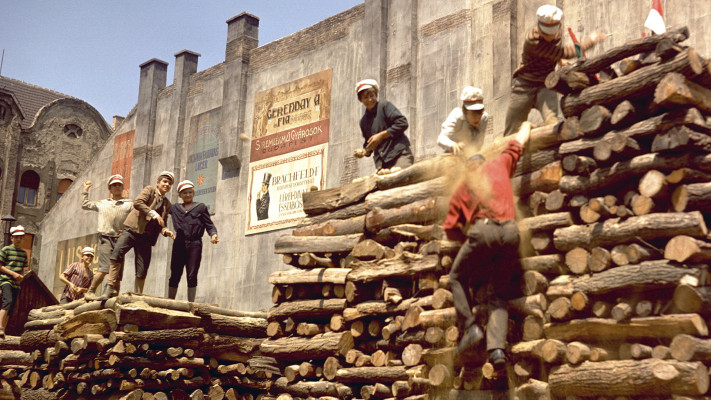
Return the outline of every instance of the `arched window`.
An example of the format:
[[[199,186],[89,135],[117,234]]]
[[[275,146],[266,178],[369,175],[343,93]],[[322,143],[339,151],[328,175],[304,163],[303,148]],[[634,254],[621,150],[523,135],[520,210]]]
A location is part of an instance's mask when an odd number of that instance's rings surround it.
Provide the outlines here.
[[[35,172],[30,170],[24,172],[21,177],[20,184],[20,188],[18,192],[17,202],[28,205],[35,205],[37,198],[37,192],[39,187],[40,179],[39,175]]]
[[[6,103],[4,101],[0,101],[0,124],[10,121],[12,115],[10,106]]]
[[[68,137],[73,138],[77,138],[81,137],[83,132],[81,127],[77,125],[73,124],[68,124],[64,126],[64,132]]]
[[[68,179],[63,179],[59,182],[57,190],[57,198],[56,200],[58,201],[73,182],[72,180]]]

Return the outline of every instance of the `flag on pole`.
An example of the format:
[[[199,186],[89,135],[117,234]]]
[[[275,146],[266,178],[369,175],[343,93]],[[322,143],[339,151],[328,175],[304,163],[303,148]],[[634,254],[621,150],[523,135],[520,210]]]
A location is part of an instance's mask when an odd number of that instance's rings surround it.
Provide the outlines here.
[[[649,29],[656,34],[662,34],[666,32],[661,3],[661,0],[653,0],[652,7],[644,24],[645,27]]]

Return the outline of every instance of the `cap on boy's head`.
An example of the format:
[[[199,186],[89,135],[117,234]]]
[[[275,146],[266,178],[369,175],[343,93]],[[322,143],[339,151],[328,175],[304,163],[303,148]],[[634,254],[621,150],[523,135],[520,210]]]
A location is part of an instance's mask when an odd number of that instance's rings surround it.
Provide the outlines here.
[[[267,172],[265,172],[263,179],[263,184],[265,185],[269,185],[270,183],[271,177],[272,177],[271,173]]]
[[[95,250],[91,247],[86,247],[82,249],[81,254],[82,255],[89,255],[93,257],[94,257],[95,253]]]
[[[468,158],[469,163],[470,162],[482,162],[486,161],[485,157],[483,155],[479,154],[475,154]]]
[[[10,230],[11,237],[12,236],[21,236],[25,235],[25,228],[21,225],[17,225],[19,226],[13,227]]]
[[[164,171],[163,171],[159,174],[158,179],[159,181],[162,177],[166,177],[170,179],[172,185],[172,182],[173,184],[175,178],[174,174],[170,171],[166,171],[168,170]]]
[[[563,13],[561,9],[555,6],[551,5],[543,5],[537,9],[538,26],[542,33],[549,35],[555,34],[559,31],[560,27],[560,22],[562,18]]]
[[[360,92],[367,89],[371,88],[375,89],[376,92],[379,92],[379,87],[377,81],[373,79],[364,79],[357,83],[356,88],[357,95],[359,96]]]
[[[484,110],[483,97],[483,93],[481,89],[470,86],[466,86],[462,91],[460,98],[463,103],[463,107],[468,110]]]
[[[122,175],[118,174],[114,174],[116,175],[113,175],[108,179],[107,184],[109,187],[113,184],[115,183],[119,183],[123,185],[123,179]]]
[[[189,180],[183,180],[178,184],[177,189],[178,193],[186,189],[193,188],[194,188],[194,183]]]

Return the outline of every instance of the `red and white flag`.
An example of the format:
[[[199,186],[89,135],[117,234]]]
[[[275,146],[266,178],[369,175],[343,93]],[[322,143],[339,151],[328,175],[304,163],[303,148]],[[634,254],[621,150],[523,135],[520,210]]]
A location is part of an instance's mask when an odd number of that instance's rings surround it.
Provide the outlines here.
[[[644,24],[645,27],[649,29],[656,34],[662,34],[666,32],[661,3],[661,0],[653,0],[652,7]]]

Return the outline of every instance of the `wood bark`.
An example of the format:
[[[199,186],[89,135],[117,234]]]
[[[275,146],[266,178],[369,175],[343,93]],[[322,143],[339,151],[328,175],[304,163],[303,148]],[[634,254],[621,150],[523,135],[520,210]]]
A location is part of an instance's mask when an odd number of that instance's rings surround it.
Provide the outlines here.
[[[341,399],[351,398],[353,395],[352,389],[349,387],[340,383],[324,381],[310,381],[288,382],[285,376],[275,380],[271,387],[281,393],[289,393],[303,398],[312,397],[332,396]]]
[[[266,337],[267,320],[262,318],[236,317],[225,316],[218,314],[212,314],[208,320],[203,319],[203,323],[207,330],[212,332],[225,334],[229,335],[251,337]]]
[[[691,263],[708,263],[711,259],[711,243],[706,242],[686,235],[680,235],[674,237],[667,242],[664,251],[664,258],[682,263],[686,262]]]
[[[677,394],[682,395],[700,395],[707,392],[709,385],[708,369],[702,364],[697,362],[681,362],[669,360],[648,359],[639,361],[630,360],[610,361],[596,363],[585,362],[578,366],[563,365],[554,369],[549,376],[549,387],[552,395],[560,397],[582,393],[591,396],[642,396],[649,395],[653,396]],[[628,384],[634,380],[634,385]]]
[[[324,359],[330,356],[339,355],[345,356],[348,350],[354,348],[354,342],[350,331],[334,333],[335,332],[321,334],[306,338],[298,337],[287,337],[274,340],[266,340],[260,345],[260,350],[263,355],[271,356],[279,359],[294,360]]]
[[[679,105],[691,105],[706,113],[711,113],[711,90],[689,80],[684,76],[678,73],[668,73],[659,83],[654,92],[654,99],[655,103],[662,106]]]
[[[549,255],[545,255],[528,257],[523,258],[520,260],[523,271],[536,271],[544,275],[556,275],[565,274],[569,272],[565,266],[562,255],[558,254],[553,254]]]
[[[114,332],[112,336],[114,340],[119,339],[127,343],[145,343],[154,346],[165,346],[177,343],[202,340],[205,332],[204,328],[185,328],[181,329],[174,329],[156,330],[132,332]]]
[[[297,254],[307,252],[320,253],[324,253],[328,252],[337,253],[349,252],[362,238],[362,234],[354,234],[335,236],[295,236],[288,234],[280,236],[276,241],[274,252],[278,254],[293,253]]]
[[[408,253],[407,252],[395,259],[386,259],[375,262],[355,262],[351,265],[352,271],[349,273],[347,278],[349,282],[360,282],[365,283],[390,278],[399,277],[404,278],[409,277],[413,277],[419,274],[436,271],[439,265],[439,257],[435,255],[423,255]]]
[[[446,175],[451,172],[452,168],[456,168],[462,162],[458,158],[451,155],[442,155],[430,159],[419,162],[410,167],[391,174],[377,176],[376,179],[378,189],[383,190],[391,189],[397,187],[410,185],[430,180]]]
[[[574,320],[568,322],[553,324],[549,323],[544,326],[544,333],[547,338],[556,339],[566,342],[572,341],[595,342],[602,340],[613,341],[660,339],[670,339],[679,334],[684,333],[699,336],[707,336],[708,329],[703,319],[697,314],[672,314],[655,317],[633,318],[623,323],[610,319],[591,318]]]
[[[361,234],[364,232],[365,220],[365,215],[358,216],[345,219],[333,219],[326,221],[296,228],[292,231],[292,235],[297,236],[337,236],[355,234]]]
[[[304,192],[302,196],[304,212],[308,215],[322,214],[331,211],[362,201],[366,195],[376,189],[376,177],[370,176],[361,180],[334,188],[321,190]]]
[[[53,328],[53,332],[57,340],[68,340],[77,337],[82,337],[86,334],[100,334],[104,335],[109,333],[116,329],[117,325],[118,315],[112,309],[87,312],[71,318],[57,325]]]
[[[601,105],[595,105],[582,112],[580,119],[580,129],[584,135],[594,135],[608,131],[611,126],[611,118],[612,114],[609,109]]]
[[[278,271],[274,272],[269,275],[269,283],[273,285],[284,285],[305,284],[322,283],[345,284],[347,275],[352,270],[348,268],[316,268],[308,270],[296,270]]]
[[[711,182],[705,183],[698,183],[683,185],[676,188],[672,194],[672,206],[675,211],[695,210],[706,211],[711,210]]]
[[[534,217],[525,218],[518,221],[518,227],[520,231],[551,231],[561,227],[566,227],[574,224],[571,214],[568,212],[559,212],[555,213],[545,214]]]
[[[137,303],[120,304],[115,311],[115,317],[118,324],[133,324],[139,326],[144,326],[156,329],[177,329],[201,326],[201,317],[195,315],[189,312],[159,308],[136,302]],[[101,310],[104,311],[109,311],[114,315],[114,310]],[[81,316],[93,313],[94,312],[86,313],[79,315]],[[101,332],[90,332],[93,333],[103,333]]]
[[[577,247],[591,248],[601,246],[610,246],[636,239],[648,240],[672,237],[678,235],[686,235],[694,237],[702,237],[707,235],[707,229],[701,213],[697,211],[683,213],[656,213],[632,217],[625,220],[610,219],[590,225],[576,225],[555,230],[553,237],[555,247],[561,251],[567,251]]]
[[[689,77],[695,77],[703,71],[703,64],[693,48],[688,48],[669,61],[642,68],[622,77],[587,88],[579,92],[570,94],[561,98],[561,110],[566,117],[580,114],[585,109],[593,105],[607,105],[616,104],[623,100],[642,97],[644,93],[651,92],[663,77],[670,72],[678,72]]]
[[[339,369],[336,374],[336,381],[343,383],[389,383],[401,380],[406,380],[410,377],[404,367],[353,367]]]
[[[417,201],[397,208],[383,209],[376,207],[370,210],[365,218],[365,227],[370,232],[376,232],[381,229],[392,226],[403,224],[428,224],[437,221],[442,221],[446,215],[448,210],[449,201],[448,197],[439,196],[431,198]]]
[[[280,303],[270,309],[267,317],[269,321],[280,320],[288,317],[295,318],[310,318],[329,317],[334,313],[341,313],[346,307],[347,299],[316,299],[314,300],[300,300]]]
[[[674,304],[680,311],[690,313],[698,313],[707,314],[711,313],[711,288],[707,287],[695,287],[688,284],[682,284],[677,286],[674,292],[673,299]]]

